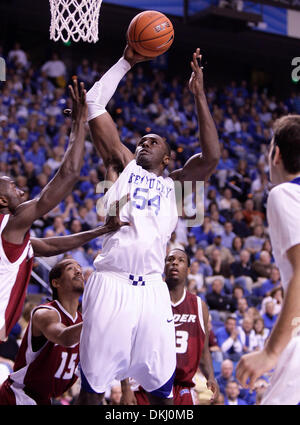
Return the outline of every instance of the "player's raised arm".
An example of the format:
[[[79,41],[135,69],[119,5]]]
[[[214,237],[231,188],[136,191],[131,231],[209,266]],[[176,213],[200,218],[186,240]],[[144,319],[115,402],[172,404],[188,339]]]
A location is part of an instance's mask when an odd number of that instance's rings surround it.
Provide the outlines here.
[[[103,160],[106,168],[113,167],[120,172],[133,158],[133,153],[121,143],[116,126],[110,115],[106,110],[106,107],[116,90],[120,81],[125,75],[136,63],[149,59],[136,53],[132,48],[127,45],[122,56],[117,63],[113,65],[89,91],[87,94],[88,112],[88,120],[93,142]]]
[[[69,144],[64,156],[62,163],[54,177],[45,187],[37,197],[30,201],[19,204],[11,216],[8,223],[3,232],[3,235],[8,242],[17,243],[22,243],[25,232],[29,229],[34,221],[51,210],[69,194],[80,175],[84,154],[85,125],[87,112],[86,95],[83,82],[78,88],[77,78],[73,78],[73,87],[69,86],[70,91],[73,103],[72,116],[72,125]]]
[[[197,111],[199,131],[199,139],[202,152],[203,153],[194,155],[187,161],[182,169],[176,170],[170,174],[170,177],[181,182],[186,181],[203,181],[208,180],[218,164],[220,156],[220,148],[218,136],[215,124],[209,110],[204,89],[203,78],[203,73],[202,69],[198,63],[198,60],[201,60],[200,50],[198,47],[193,54],[193,57],[191,63],[192,73],[189,82],[189,86],[190,90],[194,96],[195,103]]]

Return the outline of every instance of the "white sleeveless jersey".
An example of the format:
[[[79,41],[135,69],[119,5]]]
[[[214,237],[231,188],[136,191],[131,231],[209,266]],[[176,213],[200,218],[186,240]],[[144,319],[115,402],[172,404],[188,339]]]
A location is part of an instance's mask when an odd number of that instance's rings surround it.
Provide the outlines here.
[[[31,245],[29,231],[25,236],[23,243],[18,245],[7,242],[2,238],[2,233],[9,219],[9,214],[5,215],[0,215],[0,341],[5,340],[13,327],[16,323],[21,315],[25,298],[27,287],[32,269],[33,257],[33,251]]]
[[[131,226],[126,226],[115,232],[104,235],[102,252],[96,258],[94,264],[97,271],[107,271],[126,272],[138,275],[143,275],[155,273],[163,273],[167,242],[176,226],[178,218],[174,185],[174,181],[168,177],[157,176],[138,165],[133,159],[125,168],[117,180],[102,199],[107,207],[123,196],[130,194],[130,200],[123,208],[120,213],[121,221],[130,222]]]
[[[290,182],[286,182],[274,187],[269,194],[267,205],[267,217],[269,225],[269,233],[275,262],[280,271],[282,283],[285,290],[286,290],[293,273],[291,265],[287,257],[287,251],[292,247],[300,243],[300,185]]]

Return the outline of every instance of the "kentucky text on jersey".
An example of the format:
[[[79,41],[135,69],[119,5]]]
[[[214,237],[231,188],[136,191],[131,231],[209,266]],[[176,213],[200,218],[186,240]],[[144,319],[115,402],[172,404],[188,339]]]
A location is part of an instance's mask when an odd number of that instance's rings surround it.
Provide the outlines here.
[[[146,175],[142,177],[139,175],[132,173],[131,173],[129,178],[128,183],[132,183],[137,185],[156,190],[159,194],[164,195],[168,198],[169,192],[173,189],[169,187],[168,187],[162,183],[160,179],[156,178],[151,178]]]

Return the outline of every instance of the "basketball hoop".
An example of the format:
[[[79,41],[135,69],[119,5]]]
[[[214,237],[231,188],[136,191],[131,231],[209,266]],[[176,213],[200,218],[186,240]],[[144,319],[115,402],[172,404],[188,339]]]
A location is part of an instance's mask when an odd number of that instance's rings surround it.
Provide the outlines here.
[[[68,42],[71,37],[75,43],[81,40],[91,43],[92,42],[98,42],[98,22],[100,9],[102,0],[49,0],[51,13],[50,38],[55,41],[61,39],[65,42]]]

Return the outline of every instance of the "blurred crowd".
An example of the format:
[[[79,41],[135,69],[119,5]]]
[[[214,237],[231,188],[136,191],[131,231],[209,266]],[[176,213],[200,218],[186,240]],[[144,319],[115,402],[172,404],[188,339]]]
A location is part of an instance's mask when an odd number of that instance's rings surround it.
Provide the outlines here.
[[[285,99],[279,99],[260,87],[252,86],[246,81],[232,81],[222,86],[206,87],[207,100],[217,128],[221,145],[221,158],[216,171],[204,187],[203,207],[204,219],[202,225],[187,227],[185,219],[181,216],[168,244],[168,249],[177,248],[184,249],[192,260],[186,288],[207,302],[210,313],[210,346],[215,370],[226,404],[237,404],[236,400],[242,400],[244,404],[255,404],[256,400],[252,393],[240,389],[234,378],[234,369],[241,355],[262,348],[280,312],[283,295],[279,271],[273,259],[266,217],[266,202],[270,186],[268,179],[268,145],[272,137],[272,125],[275,119],[287,113],[300,113],[300,95],[294,92]],[[60,165],[68,142],[71,120],[63,116],[63,110],[71,105],[67,90],[71,75],[75,73],[88,89],[101,77],[103,66],[86,59],[70,70],[56,52],[41,65],[31,62],[30,52],[25,52],[19,42],[10,50],[0,46],[0,55],[6,59],[6,83],[0,83],[0,175],[11,175],[29,199],[37,195],[52,177]],[[148,131],[165,136],[171,147],[171,159],[166,174],[182,166],[190,156],[201,151],[198,134],[198,125],[194,102],[186,81],[179,75],[168,76],[161,58],[145,65],[138,65],[125,76],[113,98],[108,105],[108,109],[116,123],[122,142],[133,152],[140,137]],[[48,214],[34,223],[31,234],[40,237],[71,234],[92,228],[103,223],[103,218],[97,214],[96,204],[101,194],[96,191],[97,184],[104,179],[105,169],[94,148],[87,128],[84,163],[80,178],[72,194]],[[5,353],[4,343],[0,347],[0,381],[3,367],[11,369],[17,344],[28,320],[28,310],[48,295],[37,279],[32,278],[28,290],[28,300],[22,319],[11,335],[12,343]],[[101,250],[103,240],[99,238],[69,253],[83,268],[86,279],[93,270],[93,260]],[[62,256],[43,259],[35,264],[34,270],[40,278],[47,282],[49,270]],[[258,390],[267,387],[269,376],[260,379]],[[70,404],[73,395],[68,394],[61,404]],[[1,363],[1,357],[10,361]]]

